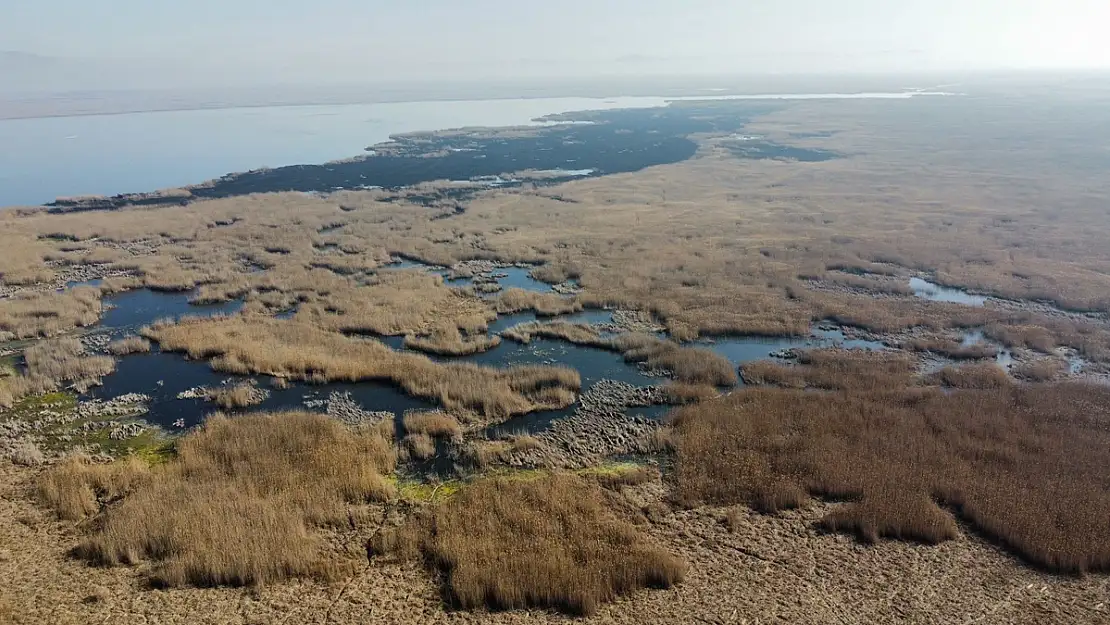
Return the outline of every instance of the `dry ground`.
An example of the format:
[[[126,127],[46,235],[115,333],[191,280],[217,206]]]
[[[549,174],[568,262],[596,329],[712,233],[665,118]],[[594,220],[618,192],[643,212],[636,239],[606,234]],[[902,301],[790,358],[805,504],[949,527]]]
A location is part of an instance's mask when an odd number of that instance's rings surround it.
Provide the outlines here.
[[[643,623],[647,614],[657,623],[878,623],[1110,623],[1109,583],[1106,577],[1068,578],[1035,573],[963,530],[955,540],[931,548],[890,541],[863,547],[847,536],[821,534],[812,527],[827,511],[821,503],[777,516],[761,515],[744,509],[706,508],[674,514],[655,512],[657,521],[642,526],[653,541],[688,562],[686,581],[670,590],[644,590],[602,608],[587,623]],[[140,573],[126,568],[91,568],[65,554],[80,539],[72,527],[52,521],[28,499],[30,471],[0,464],[0,575],[5,581],[0,600],[10,605],[15,623],[87,623],[92,622],[222,624],[275,623],[565,623],[567,618],[539,611],[497,613],[444,611],[437,586],[419,566],[382,562],[366,568],[347,581],[326,585],[302,580],[256,589],[148,590]],[[647,486],[630,492],[629,499],[644,506],[660,497],[658,487]],[[331,542],[342,546],[343,537],[334,536]]]

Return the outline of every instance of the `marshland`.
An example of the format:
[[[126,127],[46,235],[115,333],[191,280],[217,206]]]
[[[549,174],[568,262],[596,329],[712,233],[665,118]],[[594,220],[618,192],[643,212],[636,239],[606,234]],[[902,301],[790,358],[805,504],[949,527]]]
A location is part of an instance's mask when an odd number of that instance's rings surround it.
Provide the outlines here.
[[[1110,248],[1104,244],[1110,182],[1089,176],[1102,156],[1065,113],[1078,103],[1044,94],[1009,114],[990,104],[1005,96],[987,91],[980,97],[908,97],[895,100],[683,101],[652,108],[565,113],[537,125],[410,133],[343,162],[251,171],[165,192],[73,199],[0,211],[0,440],[3,530],[0,602],[15,621],[159,618],[189,609],[201,623],[234,611],[245,622],[367,622],[559,621],[570,616],[624,623],[650,613],[669,623],[734,615],[736,620],[939,622],[959,616],[1009,622],[1093,622],[1110,619],[1104,598],[1110,564],[1107,431],[1110,360]],[[1009,137],[1034,119],[1046,124],[1026,150],[1013,150]]]

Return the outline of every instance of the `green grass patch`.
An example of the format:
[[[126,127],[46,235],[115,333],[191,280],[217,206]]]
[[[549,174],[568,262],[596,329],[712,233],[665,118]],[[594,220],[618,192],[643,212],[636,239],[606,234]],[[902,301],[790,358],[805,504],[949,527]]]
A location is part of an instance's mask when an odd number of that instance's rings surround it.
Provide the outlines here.
[[[40,395],[23,398],[14,405],[10,412],[13,416],[22,417],[35,417],[42,411],[47,409],[57,412],[65,413],[76,409],[77,403],[77,395],[69,391],[58,391]]]
[[[77,444],[83,444],[89,446],[98,446],[99,451],[117,458],[125,458],[131,456],[139,457],[151,465],[161,464],[174,457],[175,453],[175,446],[174,441],[158,428],[148,428],[135,437],[124,440],[115,440],[110,437],[110,428],[103,428],[94,431],[74,436],[73,441]]]

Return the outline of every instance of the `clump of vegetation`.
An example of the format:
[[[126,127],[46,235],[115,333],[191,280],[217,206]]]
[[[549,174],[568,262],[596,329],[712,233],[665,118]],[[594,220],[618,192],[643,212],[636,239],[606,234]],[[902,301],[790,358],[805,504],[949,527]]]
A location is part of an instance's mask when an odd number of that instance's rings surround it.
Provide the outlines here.
[[[556,474],[527,480],[499,478],[478,481],[398,531],[382,534],[376,549],[409,558],[421,558],[442,574],[451,602],[462,609],[503,609],[549,608],[576,615],[591,615],[602,604],[637,589],[647,587],[666,588],[682,581],[686,566],[674,556],[652,544],[632,526],[607,508],[597,487],[577,476]]]
[[[446,356],[465,356],[485,352],[501,344],[501,338],[495,335],[491,336],[483,334],[463,336],[453,321],[447,321],[435,325],[430,334],[425,336],[407,335],[404,340],[404,346],[416,350]]]
[[[100,289],[92,287],[79,287],[59,292],[37,292],[21,294],[13,298],[0,300],[0,342],[21,339],[55,336],[73,328],[93,325],[99,321],[102,310]]]
[[[436,449],[435,439],[427,433],[410,433],[404,437],[403,442],[406,451],[408,455],[419,460],[426,460],[431,458],[435,455]]]
[[[141,353],[149,353],[151,350],[151,343],[147,340],[141,337],[135,336],[132,336],[109,343],[107,348],[108,352],[115,356],[123,356]]]
[[[581,271],[578,265],[573,263],[548,263],[534,268],[530,271],[530,275],[533,279],[550,284],[560,284],[572,279],[576,279],[580,278]]]
[[[742,378],[749,384],[777,386],[796,389],[813,388],[832,390],[856,389],[860,388],[879,389],[899,388],[912,384],[915,373],[914,359],[903,353],[837,349],[826,349],[808,350],[800,353],[796,365],[785,365],[770,361],[758,361],[742,364],[741,369]]]
[[[104,505],[125,495],[141,484],[147,483],[150,478],[149,466],[136,458],[110,463],[98,463],[88,456],[77,454],[69,457],[43,474],[39,480],[37,490],[40,501],[52,509],[61,519],[75,521],[98,514]]]
[[[1007,386],[989,390],[888,389],[854,388],[846,392],[822,393],[775,389],[750,389],[681,409],[674,418],[675,494],[684,505],[745,503],[759,510],[770,511],[801,505],[812,495],[848,500],[823,519],[825,527],[852,532],[868,541],[889,537],[935,543],[955,536],[956,523],[938,502],[1033,563],[1059,572],[1110,570],[1110,534],[1105,531],[1110,508],[1110,483],[1103,468],[1110,460],[1110,389],[1080,384]]]
[[[412,434],[416,433],[423,434],[436,438],[462,438],[462,429],[457,418],[442,411],[411,411],[406,413],[403,418],[403,425],[406,432]]]
[[[716,397],[720,394],[717,388],[711,385],[700,384],[671,383],[664,386],[663,390],[666,395],[668,404],[677,405],[695,403]]]
[[[930,339],[916,338],[901,343],[903,348],[915,351],[933,353],[943,357],[955,360],[970,360],[995,358],[998,352],[997,348],[985,343],[976,343],[965,345],[957,341],[938,339]]]
[[[81,342],[70,337],[39,342],[29,347],[24,353],[26,371],[14,375],[10,370],[7,375],[0,376],[0,408],[10,408],[19,400],[26,397],[56,391],[65,384],[81,390],[100,383],[100,379],[114,370],[115,362],[111,357],[86,355]]]
[[[737,375],[730,362],[725,358],[707,349],[687,347],[646,334],[625,334],[612,339],[613,346],[623,353],[625,359],[631,362],[640,362],[651,368],[665,371],[673,375],[679,382],[717,386],[731,386],[737,384]]]
[[[237,374],[260,374],[316,382],[339,381],[351,382],[379,380],[394,383],[412,395],[438,400],[446,409],[467,410],[492,420],[545,408],[562,408],[574,402],[581,384],[579,374],[570,368],[531,366],[495,369],[466,364],[439,364],[422,355],[399,353],[376,341],[351,338],[304,323],[288,320],[234,317],[207,319],[187,319],[175,324],[156,324],[144,332],[165,350],[187,352],[192,358],[210,358],[215,369]]]
[[[991,389],[1004,388],[1013,384],[1003,368],[994,363],[983,363],[955,367],[949,366],[935,372],[927,377],[926,381],[946,387],[968,389]]]
[[[608,347],[609,343],[592,327],[586,324],[578,324],[561,321],[543,322],[534,321],[518,324],[502,332],[503,336],[518,343],[529,344],[535,337],[563,340],[574,344],[598,347]]]
[[[235,418],[211,416],[200,430],[178,441],[176,457],[163,464],[148,468],[136,462],[95,465],[76,459],[44,473],[40,483],[41,498],[64,518],[77,519],[97,514],[104,505],[103,516],[75,551],[80,557],[99,565],[133,564],[146,560],[153,563],[150,575],[155,583],[170,586],[193,585],[200,586],[262,584],[297,576],[329,577],[343,568],[320,553],[320,540],[312,528],[350,522],[350,507],[393,496],[393,488],[382,475],[392,470],[396,456],[390,443],[375,429],[350,430],[324,415],[307,413],[253,414]]]
[[[252,381],[222,386],[208,390],[207,399],[225,410],[236,410],[258,405],[265,401],[269,395],[268,391],[259,387]]]
[[[1022,380],[1034,382],[1049,382],[1066,371],[1068,366],[1065,360],[1058,358],[1042,358],[1017,364],[1011,371],[1015,378]]]
[[[542,316],[553,316],[573,313],[582,311],[582,304],[574,298],[566,298],[553,293],[542,293],[514,287],[506,290],[496,297],[495,302],[496,311],[500,314],[511,314],[531,310]]]
[[[87,380],[96,380],[112,372],[115,365],[113,358],[102,356],[86,356],[84,347],[78,339],[64,338],[39,342],[31,346],[23,353],[29,375],[52,380],[60,383]]]

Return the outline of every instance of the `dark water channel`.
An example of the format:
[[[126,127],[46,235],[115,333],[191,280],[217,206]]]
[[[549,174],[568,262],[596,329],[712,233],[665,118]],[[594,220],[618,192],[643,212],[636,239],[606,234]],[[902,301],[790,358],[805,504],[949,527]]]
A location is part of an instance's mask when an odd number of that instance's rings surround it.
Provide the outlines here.
[[[190,360],[180,354],[159,352],[156,345],[153,353],[120,357],[116,371],[104,380],[104,385],[90,390],[86,397],[107,399],[127,393],[141,393],[152,397],[148,421],[168,428],[181,421],[190,428],[216,409],[201,399],[177,399],[178,393],[201,386],[213,387],[232,379],[241,380],[245,378],[213,371],[206,362]],[[619,353],[552,340],[536,339],[526,346],[509,340],[488,352],[460,358],[432,357],[442,362],[468,362],[497,368],[518,365],[565,365],[580,371],[585,390],[604,378],[641,386],[656,384],[666,381],[648,375],[634,363],[627,363]],[[188,303],[190,293],[166,293],[143,289],[115,295],[105,299],[110,308],[98,329],[118,335],[134,333],[140,327],[165,318],[235,313],[241,306],[241,301],[211,306],[195,306]],[[366,410],[382,410],[401,414],[407,410],[434,408],[432,402],[410,397],[389,384],[375,383],[309,385],[297,383],[285,389],[272,388],[267,376],[251,376],[271,394],[256,410],[304,409],[305,399],[326,399],[331,392],[347,392]],[[812,337],[791,339],[731,338],[697,344],[728,358],[734,364],[766,358],[776,351],[796,347],[812,347],[839,344],[853,348],[878,349],[882,345],[863,341],[845,341],[839,332],[817,330]],[[538,431],[555,419],[573,412],[574,407],[518,417],[496,428],[496,432]],[[497,270],[507,276],[499,279],[503,285],[538,290],[550,290],[550,286],[529,277],[526,267]],[[612,322],[612,311],[588,310],[555,318],[568,322],[598,324]],[[552,318],[538,317],[532,312],[501,316],[490,324],[489,332],[497,334],[519,323]],[[655,418],[666,413],[667,407],[635,408],[632,413]],[[403,337],[381,337],[382,341],[394,349],[402,349]]]

